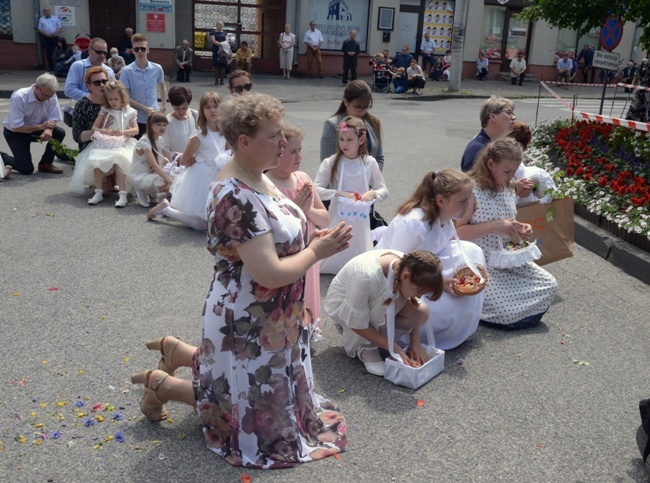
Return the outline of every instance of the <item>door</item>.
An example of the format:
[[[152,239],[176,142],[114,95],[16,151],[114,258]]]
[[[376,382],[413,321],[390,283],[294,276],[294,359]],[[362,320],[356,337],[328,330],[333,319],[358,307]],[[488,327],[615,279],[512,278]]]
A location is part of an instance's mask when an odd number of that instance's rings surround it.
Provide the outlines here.
[[[503,41],[502,48],[504,53],[501,68],[501,72],[510,72],[510,61],[516,58],[518,51],[522,51],[526,54],[528,50],[528,46],[530,27],[530,22],[527,20],[520,20],[512,16],[522,11],[519,9],[508,8],[506,12],[504,31],[507,35],[503,35]]]
[[[416,54],[416,48],[419,47],[418,42],[419,37],[417,28],[419,23],[419,19],[420,13],[400,10],[399,19],[396,30],[398,33],[396,51],[399,52],[404,44],[409,45],[409,51],[414,57]],[[395,53],[391,53],[391,55],[395,55]]]
[[[107,43],[108,49],[114,47],[119,48],[120,39],[123,35],[126,28],[131,26],[136,32],[135,7],[136,2],[132,0],[113,0],[109,1],[99,0],[89,0],[90,32],[86,33],[91,37],[99,37],[104,39]],[[67,39],[68,43],[72,43],[75,39]]]
[[[275,73],[279,68],[279,49],[277,43],[280,33],[284,30],[285,8],[285,0],[233,0],[203,1],[193,0],[193,29],[195,54],[194,69],[206,71],[212,69],[212,51],[209,42],[209,32],[214,29],[218,21],[222,21],[232,47],[237,48],[244,39],[253,50],[253,71]]]

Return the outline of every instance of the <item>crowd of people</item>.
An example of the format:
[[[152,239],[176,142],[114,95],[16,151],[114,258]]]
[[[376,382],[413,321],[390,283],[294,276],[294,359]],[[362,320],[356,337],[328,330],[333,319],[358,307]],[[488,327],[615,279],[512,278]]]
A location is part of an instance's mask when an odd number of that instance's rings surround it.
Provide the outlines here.
[[[207,446],[231,464],[262,468],[279,468],[330,456],[347,449],[345,418],[336,406],[314,392],[310,344],[319,338],[325,314],[342,330],[341,347],[350,358],[358,358],[369,374],[383,376],[386,353],[397,353],[408,366],[419,367],[429,361],[425,345],[444,350],[455,349],[474,334],[480,322],[508,331],[536,326],[554,301],[558,284],[550,273],[530,261],[506,270],[489,263],[508,240],[532,240],[531,226],[515,220],[517,204],[533,194],[533,177],[546,175],[521,164],[531,131],[516,120],[512,101],[494,96],[483,104],[480,115],[482,131],[469,143],[458,170],[428,171],[386,227],[372,226],[374,204],[390,196],[382,171],[385,163],[381,121],[370,113],[374,97],[368,83],[354,79],[347,82],[339,108],[324,122],[320,143],[320,166],[313,179],[301,170],[303,130],[283,121],[284,109],[277,99],[254,92],[251,72],[236,69],[228,76],[230,96],[208,91],[200,98],[197,111],[184,76],[168,92],[159,65],[149,61],[147,36],[135,33],[130,38],[134,61],[121,68],[119,76],[102,61],[107,55],[107,43],[98,37],[90,41],[88,58],[72,63],[65,88],[76,101],[72,117],[72,131],[80,150],[70,185],[70,192],[90,195],[89,206],[117,193],[116,208],[125,207],[130,192],[147,211],[147,220],[168,217],[206,234],[215,269],[206,297],[199,344],[194,346],[169,336],[146,343],[148,349],[161,352],[158,368],[132,375],[132,381],[145,387],[140,410],[153,422],[167,418],[166,401],[181,401],[195,408],[203,421]],[[2,153],[6,167],[28,175],[34,168],[28,148],[34,136],[62,141],[66,132],[55,124],[63,119],[56,94],[59,82],[52,74],[42,74],[33,85],[13,93],[3,132],[14,156]],[[478,295],[458,295],[453,289],[458,268],[487,266],[490,282]],[[62,172],[52,164],[55,154],[49,142],[37,169],[55,174]],[[390,348],[386,332],[388,305],[394,308],[396,343]],[[334,274],[321,308],[320,274]],[[191,367],[192,381],[176,377],[177,367]],[[217,54],[225,49],[218,26],[213,39]],[[216,64],[214,81],[220,85],[226,74]],[[405,55],[411,69],[420,67]],[[289,37],[279,48],[296,40]],[[166,115],[167,99],[173,110]]]

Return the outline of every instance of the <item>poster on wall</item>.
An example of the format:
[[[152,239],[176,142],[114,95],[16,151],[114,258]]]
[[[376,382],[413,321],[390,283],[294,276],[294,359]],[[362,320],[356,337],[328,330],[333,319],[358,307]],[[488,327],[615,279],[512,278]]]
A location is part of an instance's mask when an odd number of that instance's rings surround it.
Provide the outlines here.
[[[367,30],[369,18],[369,0],[333,0],[326,2],[311,0],[310,5],[310,21],[315,20],[317,24],[316,28],[320,30],[323,36],[322,50],[329,50],[340,51],[343,42],[349,37],[350,30],[357,30],[356,38],[362,52],[366,51]],[[302,40],[304,31],[296,35]]]
[[[76,26],[75,17],[75,11],[74,7],[68,6],[56,6],[54,13],[60,20],[63,27],[69,27]]]
[[[429,34],[431,39],[435,42],[436,46],[434,54],[445,54],[446,50],[451,49],[454,9],[454,1],[429,1],[426,5],[424,15],[423,28],[422,35]]]
[[[171,13],[172,11],[172,0],[139,0],[140,7],[139,10],[142,11],[154,12]]]
[[[146,26],[147,32],[161,33],[165,33],[165,15],[156,13],[147,13],[146,20]]]

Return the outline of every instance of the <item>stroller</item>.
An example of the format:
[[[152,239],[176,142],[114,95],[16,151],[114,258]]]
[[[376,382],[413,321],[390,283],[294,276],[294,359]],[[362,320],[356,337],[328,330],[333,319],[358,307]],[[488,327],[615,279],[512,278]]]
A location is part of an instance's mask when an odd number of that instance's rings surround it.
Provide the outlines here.
[[[373,67],[373,83],[371,87],[372,91],[375,92],[381,91],[384,93],[389,93],[391,88],[391,75],[386,68],[378,69]]]

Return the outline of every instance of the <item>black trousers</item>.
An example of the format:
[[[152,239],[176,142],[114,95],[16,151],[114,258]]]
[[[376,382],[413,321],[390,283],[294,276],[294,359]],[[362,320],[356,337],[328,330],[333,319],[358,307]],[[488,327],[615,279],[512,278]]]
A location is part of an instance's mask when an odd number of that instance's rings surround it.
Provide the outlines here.
[[[45,53],[45,66],[48,71],[54,71],[55,63],[53,57],[54,51],[58,45],[58,41],[59,37],[57,36],[53,38],[46,37],[41,35],[42,46]]]
[[[179,82],[189,82],[190,80],[190,75],[192,70],[191,65],[187,64],[186,64],[185,68],[180,68],[180,66],[177,70],[177,76],[176,80]]]
[[[5,127],[3,132],[5,139],[11,150],[14,158],[8,162],[6,158],[3,158],[5,163],[22,174],[30,174],[34,172],[34,167],[30,150],[32,142],[41,135],[43,131],[38,131],[30,133],[21,133],[13,132]],[[55,157],[55,153],[52,148],[51,144],[47,143],[44,153],[39,163],[48,164],[52,164]],[[53,129],[52,137],[58,141],[62,142],[65,137],[65,130],[58,126]]]
[[[350,80],[357,80],[357,75],[356,71],[358,58],[355,56],[350,56],[345,53],[343,67],[344,71],[342,80],[347,83],[348,77],[348,71],[350,74]]]

